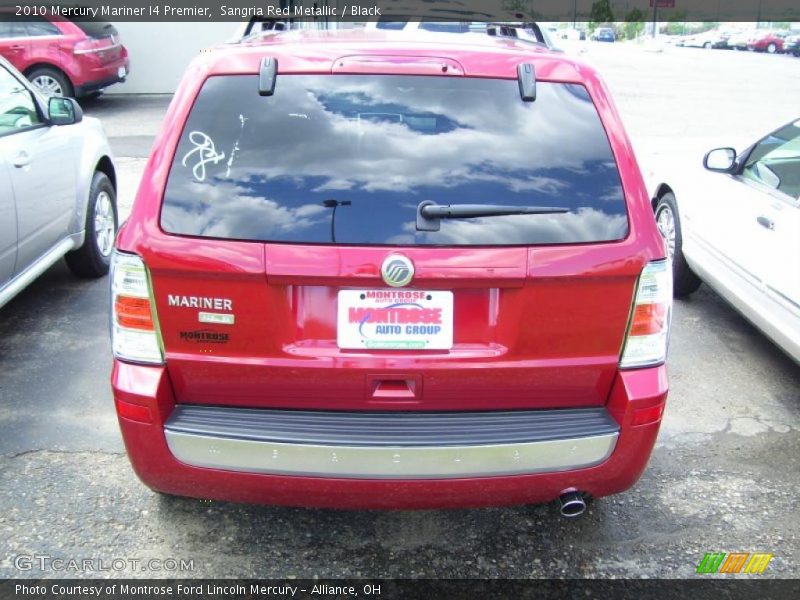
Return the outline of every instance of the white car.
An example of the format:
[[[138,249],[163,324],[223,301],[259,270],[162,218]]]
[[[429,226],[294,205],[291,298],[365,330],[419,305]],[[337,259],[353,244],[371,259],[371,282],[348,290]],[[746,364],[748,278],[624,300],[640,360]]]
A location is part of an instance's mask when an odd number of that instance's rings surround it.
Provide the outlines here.
[[[684,38],[681,45],[685,47],[695,47],[708,49],[715,48],[723,48],[727,47],[727,41],[730,36],[723,31],[715,30],[711,30]]]
[[[729,48],[732,48],[738,50],[747,50],[748,42],[758,34],[757,30],[747,30],[745,31],[740,31],[730,36],[727,43]]]
[[[551,49],[560,50],[552,40],[551,33],[545,28],[534,22],[519,22],[515,21],[501,22],[456,21],[432,20],[416,17],[391,16],[365,22],[364,27],[368,30],[389,30],[409,32],[453,33],[460,34],[474,34],[504,37],[510,37],[543,45]]]
[[[0,308],[63,256],[72,271],[80,277],[99,277],[107,273],[117,227],[116,178],[109,145],[98,120],[83,117],[80,107],[73,98],[51,97],[45,100],[25,78],[0,56]]]
[[[654,209],[659,229],[666,240],[673,267],[675,296],[685,296],[695,291],[705,281],[800,364],[800,119],[777,129],[739,154],[732,148],[718,148],[707,153],[703,162],[706,171],[698,177],[658,182],[651,187]]]

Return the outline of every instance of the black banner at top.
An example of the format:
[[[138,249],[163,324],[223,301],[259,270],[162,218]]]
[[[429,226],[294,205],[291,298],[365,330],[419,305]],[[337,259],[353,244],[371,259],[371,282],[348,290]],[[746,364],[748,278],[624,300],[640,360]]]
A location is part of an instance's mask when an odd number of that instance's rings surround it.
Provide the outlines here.
[[[415,19],[457,21],[507,21],[534,20],[544,22],[573,21],[584,22],[645,21],[649,20],[668,21],[783,22],[800,20],[800,2],[796,0],[218,0],[18,0],[0,0],[3,15],[10,13],[16,17],[35,17],[43,13],[56,13],[75,20],[195,22],[202,21],[245,21],[252,18],[277,21],[354,22],[382,19],[392,20]]]

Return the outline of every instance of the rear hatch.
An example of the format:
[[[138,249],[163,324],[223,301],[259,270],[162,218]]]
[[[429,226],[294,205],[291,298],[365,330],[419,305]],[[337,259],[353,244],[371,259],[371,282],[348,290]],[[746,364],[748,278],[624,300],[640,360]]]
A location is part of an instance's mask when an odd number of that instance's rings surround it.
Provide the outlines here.
[[[516,80],[400,75],[280,75],[273,96],[260,96],[257,76],[209,77],[195,102],[175,154],[162,206],[161,226],[168,235],[148,260],[169,373],[179,402],[236,406],[365,410],[483,410],[599,406],[605,403],[618,366],[637,278],[644,263],[625,240],[629,230],[625,197],[609,143],[591,98],[581,85],[538,82],[536,102],[522,101]],[[441,218],[420,220],[420,203],[438,205]],[[477,213],[464,214],[464,205],[477,206]]]

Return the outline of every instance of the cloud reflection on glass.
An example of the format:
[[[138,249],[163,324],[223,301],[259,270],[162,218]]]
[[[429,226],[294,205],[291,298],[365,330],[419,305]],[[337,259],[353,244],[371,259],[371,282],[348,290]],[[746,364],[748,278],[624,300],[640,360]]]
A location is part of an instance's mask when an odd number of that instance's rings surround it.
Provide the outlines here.
[[[279,77],[274,97],[259,97],[255,76],[211,77],[196,102],[184,132],[201,131],[231,160],[206,165],[205,181],[194,177],[191,159],[181,162],[194,148],[186,132],[173,161],[162,214],[162,226],[170,232],[212,237],[330,244],[333,217],[338,244],[496,245],[603,241],[623,238],[627,232],[627,215],[618,173],[597,112],[582,86],[539,82],[535,103],[521,102],[516,81],[446,77],[338,75],[287,75]],[[566,207],[570,213],[442,220],[439,232],[416,232],[415,208],[423,199],[442,204],[491,204]],[[332,212],[322,203],[332,200],[351,202]]]

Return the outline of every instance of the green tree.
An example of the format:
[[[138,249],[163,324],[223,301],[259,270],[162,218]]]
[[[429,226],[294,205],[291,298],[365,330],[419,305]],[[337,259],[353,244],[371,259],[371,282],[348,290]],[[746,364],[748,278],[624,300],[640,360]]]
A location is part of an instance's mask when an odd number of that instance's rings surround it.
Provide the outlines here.
[[[595,24],[612,23],[614,20],[614,15],[610,5],[610,0],[596,0],[592,5],[590,13],[590,21]]]
[[[531,8],[529,0],[503,0],[503,9],[510,12],[518,12],[529,13],[531,12]]]
[[[644,31],[644,22],[646,18],[645,14],[638,8],[635,8],[629,11],[625,17],[625,22],[623,28],[625,38],[629,40],[635,39],[637,37]]]

